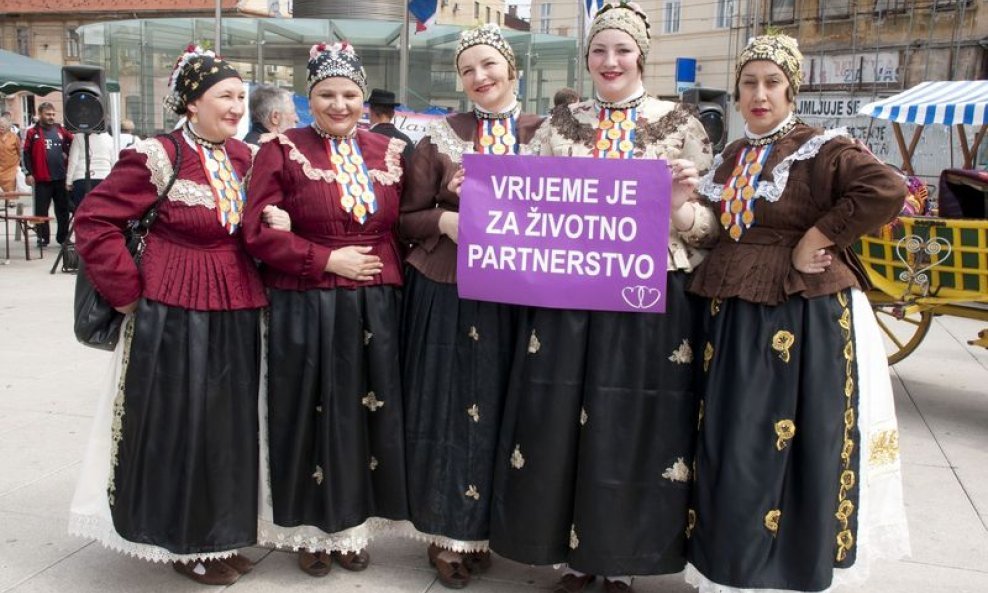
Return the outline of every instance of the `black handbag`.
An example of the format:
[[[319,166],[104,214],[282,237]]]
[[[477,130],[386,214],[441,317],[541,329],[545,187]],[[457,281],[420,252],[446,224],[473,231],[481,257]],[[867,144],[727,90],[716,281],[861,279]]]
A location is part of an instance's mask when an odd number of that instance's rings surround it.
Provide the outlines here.
[[[118,342],[124,315],[111,306],[97,291],[86,274],[84,262],[79,258],[74,301],[74,332],[78,341],[84,345],[103,350],[113,350]],[[162,135],[159,139],[166,138],[173,143],[176,153],[176,158],[173,168],[173,173],[168,183],[158,196],[155,202],[139,220],[131,221],[124,233],[128,249],[139,268],[147,235],[158,214],[158,207],[161,201],[168,193],[176,181],[182,160],[181,145],[170,135]]]

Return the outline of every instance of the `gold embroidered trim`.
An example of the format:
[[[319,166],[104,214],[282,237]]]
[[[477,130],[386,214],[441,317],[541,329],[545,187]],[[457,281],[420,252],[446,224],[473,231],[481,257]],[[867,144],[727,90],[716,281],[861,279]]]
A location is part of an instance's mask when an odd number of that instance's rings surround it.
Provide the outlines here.
[[[516,444],[516,446],[511,456],[510,461],[511,466],[515,469],[522,469],[525,464],[525,459],[523,455],[520,450],[520,445]]]
[[[689,481],[691,473],[689,467],[686,463],[684,457],[679,457],[673,465],[663,471],[662,477],[671,481],[685,483]]]
[[[476,485],[471,484],[468,488],[464,495],[469,498],[473,498],[475,500],[480,500],[480,495]]]
[[[578,548],[580,542],[575,529],[575,524],[572,524],[571,527],[569,547],[574,550]]]
[[[899,436],[897,430],[890,430],[877,433],[872,436],[870,444],[869,465],[876,466],[891,464],[899,459]]]
[[[480,419],[479,408],[477,404],[473,404],[471,407],[467,408],[467,413],[476,424]]]
[[[778,451],[782,451],[787,446],[789,441],[793,439],[796,433],[796,427],[794,422],[788,419],[784,419],[775,423],[775,431],[778,438],[776,445]]]
[[[687,538],[691,538],[694,529],[696,524],[697,517],[696,513],[694,509],[688,509],[687,525],[686,527],[685,534]]]
[[[764,521],[764,527],[775,537],[778,531],[780,518],[781,518],[781,511],[778,509],[774,509],[765,514]]]
[[[779,352],[779,357],[784,363],[789,363],[791,358],[790,353],[790,348],[795,344],[795,338],[792,332],[784,330],[779,330],[773,337],[771,346],[775,351]]]
[[[323,469],[317,465],[315,470],[311,477],[314,478],[318,485],[322,484],[324,480],[324,476]]]
[[[477,330],[476,326],[471,326],[469,331],[467,335],[469,335],[467,336],[475,341],[479,341],[480,338],[478,330]]]
[[[709,367],[714,355],[714,348],[712,344],[708,342],[705,347],[704,352],[704,363],[703,367],[705,372],[709,372]]]
[[[385,402],[378,399],[373,391],[371,391],[361,400],[362,404],[368,408],[372,412],[376,412],[380,408],[384,406]]]
[[[541,348],[541,344],[539,340],[536,335],[536,331],[533,329],[529,340],[528,349],[528,353],[532,354],[536,354],[539,350]]]
[[[711,317],[714,317],[720,312],[722,300],[719,298],[715,297],[710,300],[710,313]]]
[[[123,437],[122,433],[123,425],[126,378],[130,360],[130,354],[134,331],[133,317],[125,322],[123,330],[122,361],[116,396],[113,402],[113,417],[111,421],[111,434],[110,455],[111,469],[107,487],[109,506],[113,507],[115,503],[115,469],[119,464],[119,444]]]
[[[678,364],[688,364],[693,362],[694,357],[692,348],[688,340],[684,339],[677,349],[676,348],[668,358],[669,361]]]
[[[842,527],[836,538],[837,550],[835,555],[837,563],[844,561],[854,544],[855,539],[850,530],[850,522],[855,509],[853,502],[848,497],[857,480],[853,467],[853,453],[856,447],[853,437],[856,424],[856,413],[853,405],[855,356],[851,330],[852,324],[849,300],[845,290],[837,293],[837,300],[843,310],[838,322],[845,342],[843,350],[845,361],[845,381],[844,392],[845,402],[844,423],[844,436],[841,454],[842,471],[840,477],[840,486],[836,516]]]

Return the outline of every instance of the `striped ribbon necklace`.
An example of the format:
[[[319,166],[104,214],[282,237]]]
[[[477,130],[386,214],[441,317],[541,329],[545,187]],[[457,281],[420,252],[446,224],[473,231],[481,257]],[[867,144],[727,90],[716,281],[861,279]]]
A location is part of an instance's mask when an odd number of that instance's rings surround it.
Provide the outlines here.
[[[598,119],[594,126],[596,130],[596,140],[593,154],[594,158],[623,159],[632,159],[635,142],[638,111],[638,106],[623,108],[602,106],[599,112]]]
[[[211,142],[198,135],[188,124],[186,130],[196,146],[200,163],[209,182],[216,206],[218,222],[226,229],[229,234],[234,234],[241,221],[244,204],[246,200],[245,189],[235,170],[223,145]]]
[[[754,199],[759,179],[772,148],[773,144],[755,145],[746,146],[739,154],[736,165],[722,193],[720,222],[734,240],[739,241],[744,232],[754,224]]]
[[[496,113],[487,112],[474,107],[474,114],[477,119],[477,124],[475,149],[478,154],[513,155],[518,153],[518,140],[517,117],[521,107],[517,105],[506,112]]]
[[[373,186],[366,163],[354,135],[336,136],[325,132],[313,122],[313,128],[326,144],[327,155],[335,174],[335,180],[339,188],[341,208],[360,224],[365,224],[370,214],[377,212],[378,206]]]

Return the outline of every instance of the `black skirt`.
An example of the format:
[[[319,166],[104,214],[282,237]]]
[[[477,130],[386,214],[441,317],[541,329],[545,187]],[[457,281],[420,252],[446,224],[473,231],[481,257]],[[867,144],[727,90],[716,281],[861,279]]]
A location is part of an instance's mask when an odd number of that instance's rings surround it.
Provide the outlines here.
[[[691,517],[690,563],[709,580],[728,587],[820,591],[830,586],[834,569],[853,566],[856,557],[859,469],[858,393],[850,290],[835,295],[808,299],[795,297],[774,308],[738,300],[709,301],[706,308],[705,383],[700,436],[697,453],[695,495]]]
[[[406,416],[406,435],[409,506],[417,537],[457,551],[485,550],[488,537],[492,478],[499,429],[515,338],[518,308],[514,306],[459,299],[456,284],[436,283],[409,266],[406,272],[405,299],[402,339],[402,362]]]
[[[257,525],[258,433],[257,405],[259,349],[259,310],[211,312],[191,311],[141,299],[132,325],[126,325],[123,388],[114,403],[113,437],[111,447],[111,482],[108,493],[114,528],[125,540],[158,546],[178,555],[228,551],[255,544]]]
[[[313,526],[331,534],[360,525],[372,517],[401,520],[407,518],[401,389],[399,375],[398,334],[400,290],[390,285],[353,289],[295,291],[271,290],[267,345],[267,392],[270,478],[274,524],[284,527]]]
[[[697,412],[694,390],[698,300],[685,293],[686,273],[670,272],[667,286],[668,313],[663,315],[537,309],[530,312],[520,339],[506,405],[496,468],[490,547],[503,556],[532,565],[565,563],[582,572],[608,576],[679,572],[685,564],[685,535]]]

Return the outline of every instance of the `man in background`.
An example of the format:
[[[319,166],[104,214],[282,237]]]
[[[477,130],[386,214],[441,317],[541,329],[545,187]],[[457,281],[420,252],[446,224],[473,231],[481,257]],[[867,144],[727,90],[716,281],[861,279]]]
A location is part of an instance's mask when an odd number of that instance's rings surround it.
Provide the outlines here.
[[[370,130],[383,135],[403,140],[406,144],[403,153],[406,165],[410,160],[414,146],[410,138],[398,129],[392,122],[395,115],[395,108],[399,104],[396,100],[396,95],[392,92],[375,88],[371,92],[368,99],[369,111]]]
[[[244,142],[255,145],[259,144],[264,134],[279,134],[296,126],[299,120],[294,103],[292,95],[289,91],[267,84],[260,84],[252,89],[249,98],[249,110],[251,118],[251,128],[249,132],[244,138]]]
[[[52,202],[54,201],[57,226],[56,241],[61,244],[67,238],[70,207],[66,185],[68,156],[73,137],[67,130],[55,121],[56,113],[53,103],[45,102],[38,107],[38,123],[27,130],[24,143],[24,163],[27,173],[26,182],[34,187],[34,216],[47,216]],[[50,241],[50,225],[46,222],[37,226],[38,244],[46,246]]]
[[[141,138],[134,134],[135,126],[134,122],[129,119],[123,119],[120,123],[120,129],[119,146],[121,150],[133,147],[134,143]]]

